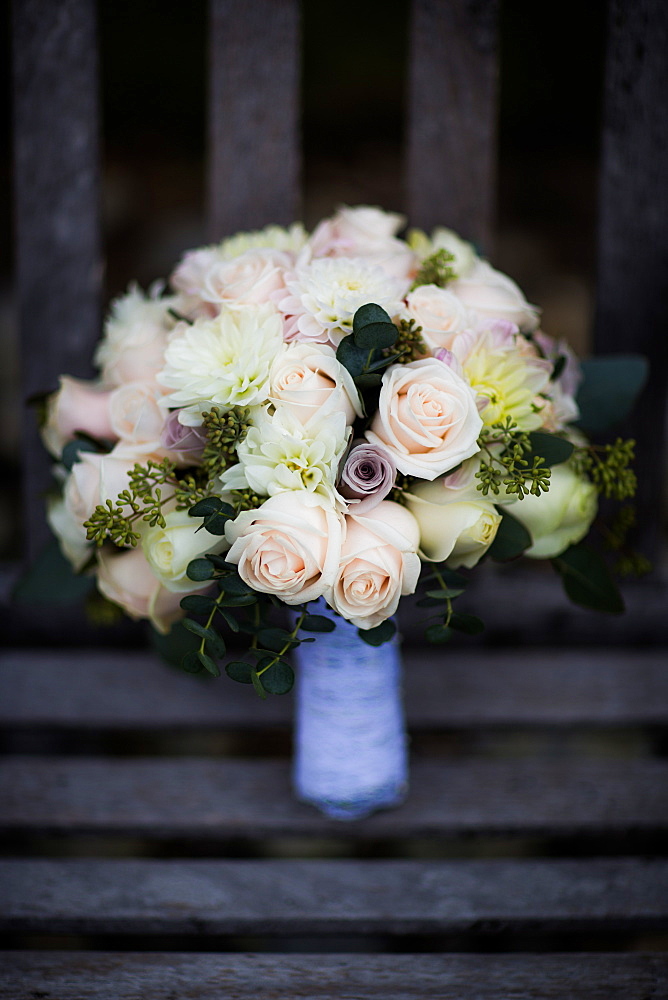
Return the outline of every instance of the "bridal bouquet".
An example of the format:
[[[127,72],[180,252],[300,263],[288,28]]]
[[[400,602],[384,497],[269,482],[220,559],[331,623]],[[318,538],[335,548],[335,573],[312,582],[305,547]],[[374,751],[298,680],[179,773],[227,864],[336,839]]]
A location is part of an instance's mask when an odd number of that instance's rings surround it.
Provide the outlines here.
[[[585,438],[586,416],[611,408],[616,419],[643,378],[636,359],[582,367],[566,344],[540,331],[540,311],[526,301],[518,286],[447,228],[398,238],[404,219],[371,207],[343,208],[307,234],[301,225],[244,233],[185,254],[165,289],[158,285],[145,294],[135,287],[114,302],[95,356],[100,378],[91,383],[65,376],[47,402],[42,437],[55,459],[63,493],[49,502],[49,521],[75,571],[94,576],[100,592],[134,618],[146,618],[163,634],[176,624],[193,639],[181,662],[188,671],[218,673],[228,630],[248,637],[248,656],[225,664],[227,674],[264,692],[285,693],[294,681],[289,652],[335,626],[338,615],[353,624],[367,644],[380,645],[393,636],[396,606],[423,581],[427,639],[442,643],[457,629],[473,634],[483,628],[479,618],[455,611],[454,602],[482,557],[551,559],[573,601],[602,610],[621,611],[621,598],[600,554],[583,542],[596,516],[600,493],[622,501],[634,494],[633,442],[618,440],[596,447]],[[620,552],[631,514],[626,507],[606,533]],[[273,612],[284,604],[292,610],[289,626]],[[317,600],[336,614],[318,615]]]

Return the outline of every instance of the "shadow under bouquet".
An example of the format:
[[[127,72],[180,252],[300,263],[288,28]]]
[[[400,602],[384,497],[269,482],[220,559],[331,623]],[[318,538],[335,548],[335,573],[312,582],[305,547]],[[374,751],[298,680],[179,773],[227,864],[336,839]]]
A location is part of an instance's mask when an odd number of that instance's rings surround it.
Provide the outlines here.
[[[466,242],[445,228],[398,237],[405,220],[374,207],[342,208],[308,234],[301,225],[244,233],[185,254],[165,289],[156,285],[147,295],[134,287],[114,302],[95,356],[100,379],[90,383],[65,376],[47,403],[43,439],[57,461],[63,494],[50,502],[48,518],[74,570],[93,576],[102,595],[133,618],[146,618],[182,651],[181,665],[190,672],[226,673],[262,695],[287,693],[293,686],[295,660],[304,672],[329,642],[332,671],[349,664],[351,677],[335,674],[333,689],[370,692],[373,656],[382,666],[396,647],[394,616],[401,598],[423,585],[427,640],[442,644],[457,630],[473,634],[484,628],[480,618],[456,611],[454,603],[482,557],[550,559],[573,601],[599,610],[620,612],[622,600],[604,559],[584,541],[596,516],[599,495],[626,501],[635,491],[632,440],[593,446],[584,435],[591,414],[597,428],[614,398],[614,421],[630,406],[645,377],[644,362],[636,357],[579,363],[570,348],[539,330],[540,315],[510,278],[496,270]],[[247,641],[247,654],[230,659],[225,648],[230,634]],[[608,531],[618,548],[631,515],[624,513]],[[357,713],[362,729],[369,728],[369,708],[350,703],[341,717]]]

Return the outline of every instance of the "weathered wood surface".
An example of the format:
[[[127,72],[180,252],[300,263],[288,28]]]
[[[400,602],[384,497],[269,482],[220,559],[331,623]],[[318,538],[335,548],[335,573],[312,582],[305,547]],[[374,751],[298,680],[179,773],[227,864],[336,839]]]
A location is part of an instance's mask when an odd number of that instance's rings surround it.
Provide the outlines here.
[[[474,725],[663,724],[668,723],[668,675],[666,651],[662,649],[623,650],[608,648],[492,650],[408,647],[405,656],[405,690],[408,721],[413,730]],[[0,705],[0,726],[68,727],[96,730],[144,727],[150,730],[183,727],[212,727],[220,731],[289,726],[293,709],[292,697],[274,697],[262,702],[249,686],[237,684],[224,677],[217,680],[200,679],[168,667],[149,653],[95,650],[13,650],[0,656],[0,679],[4,693]]]
[[[607,1000],[658,1000],[668,994],[668,958],[665,954],[471,955],[292,955],[254,954],[193,955],[156,953],[143,955],[91,952],[75,955],[65,952],[0,952],[1,1000],[33,1000],[40,995],[55,1000],[136,1000],[141,996],[156,1000],[172,1000],[176,997],[192,1000],[315,1000],[468,1000]]]
[[[22,391],[25,398],[54,389],[59,374],[89,375],[93,347],[99,336],[102,274],[99,216],[97,62],[95,4],[88,0],[14,0],[14,191],[16,202],[16,265],[22,358]],[[48,535],[44,512],[44,492],[50,484],[49,460],[39,439],[34,412],[24,412],[21,454],[24,473],[24,510],[29,557],[34,557]]]
[[[295,0],[210,0],[210,85],[209,90],[208,227],[212,239],[271,224],[288,225],[299,217],[300,147],[298,132],[300,59],[299,3]]]
[[[411,789],[406,805],[349,825],[325,819],[317,810],[293,801],[289,762],[263,759],[211,758],[47,758],[29,756],[6,759],[0,763],[0,834],[60,834],[220,840],[319,835],[362,840],[367,839],[501,833],[556,836],[618,834],[632,832],[668,832],[668,761],[481,760],[415,760],[411,772]]]
[[[497,0],[456,0],[446,3],[435,0],[413,0],[410,40],[409,83],[407,137],[407,207],[411,224],[428,229],[437,224],[446,225],[479,244],[486,255],[492,254],[492,237],[495,209],[497,82]]]
[[[595,348],[599,353],[639,351],[650,359],[650,379],[627,431],[637,439],[638,507],[639,538],[647,555],[660,551],[663,527],[661,497],[666,498],[665,464],[666,448],[665,406],[668,374],[668,360],[664,332],[668,326],[668,298],[664,292],[668,255],[668,59],[668,5],[651,0],[611,0],[609,8],[602,151],[599,191],[597,306]]]
[[[263,861],[166,861],[146,859],[138,860],[0,860],[0,882],[3,898],[0,929],[28,933],[77,934],[322,934],[383,934],[394,935],[463,932],[484,928],[555,930],[668,928],[668,862],[627,859],[602,860],[368,861],[317,860]]]

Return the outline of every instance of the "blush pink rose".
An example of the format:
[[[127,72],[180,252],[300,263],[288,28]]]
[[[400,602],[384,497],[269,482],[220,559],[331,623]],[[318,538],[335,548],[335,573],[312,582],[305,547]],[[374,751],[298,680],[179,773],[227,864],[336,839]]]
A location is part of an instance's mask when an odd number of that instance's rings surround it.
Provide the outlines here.
[[[292,257],[287,253],[271,249],[251,249],[230,260],[218,260],[211,265],[204,277],[203,286],[200,293],[203,300],[215,305],[222,303],[228,305],[236,303],[251,304],[259,304],[272,301],[272,295],[285,287],[284,275],[287,268],[292,267]]]
[[[273,594],[287,604],[300,604],[328,594],[333,586],[338,567],[342,541],[343,519],[323,496],[304,491],[292,491],[271,496],[258,509],[243,512],[226,526],[226,535],[231,544],[225,560],[237,564],[240,577],[258,592]]]
[[[113,452],[106,455],[91,453],[81,453],[78,460],[74,464],[65,485],[64,498],[66,509],[81,522],[89,518],[97,505],[104,504],[107,499],[114,501],[121,491],[129,488],[128,476],[134,467],[135,459],[117,457]]]
[[[110,391],[104,389],[97,383],[61,375],[59,389],[48,398],[46,422],[41,432],[45,446],[53,456],[59,458],[66,443],[74,438],[76,432],[81,431],[97,439],[115,440],[118,436],[113,429],[109,411]]]
[[[419,527],[413,515],[401,505],[388,501],[383,501],[366,515],[349,513],[346,518],[346,530],[337,578],[328,601],[336,611],[359,628],[366,630],[379,625],[396,611],[401,596],[414,592],[420,572],[420,560],[417,554],[419,539]]]
[[[161,447],[161,438],[165,420],[165,412],[158,403],[161,393],[154,383],[132,382],[120,386],[112,392],[109,403],[110,417],[115,436],[119,438],[124,454],[130,456],[130,450],[135,447],[140,454],[160,452]]]
[[[421,285],[406,296],[406,318],[415,320],[421,328],[421,335],[427,347],[433,352],[440,349],[451,350],[454,337],[472,324],[468,311],[462,302],[450,292],[435,285]]]
[[[349,372],[336,358],[334,350],[327,345],[294,342],[276,357],[271,369],[269,398],[273,402],[287,407],[303,425],[316,416],[323,417],[336,411],[344,411],[347,424],[352,424],[357,416],[363,415],[358,391]]]
[[[404,280],[414,276],[417,270],[419,260],[415,252],[402,240],[396,238],[396,232],[405,225],[405,218],[399,214],[386,212],[378,208],[369,206],[350,207],[342,205],[331,218],[322,221],[311,236],[308,246],[313,257],[362,257],[367,258],[393,276]]]
[[[476,404],[476,396],[469,384],[444,362],[436,358],[413,361],[407,364],[390,366],[384,373],[377,412],[366,435],[368,440],[387,449],[394,459],[398,470],[404,474],[431,480],[453,468],[479,450],[476,442],[483,426]]]
[[[483,326],[491,319],[504,320],[517,325],[522,332],[535,330],[539,322],[539,309],[527,302],[521,290],[511,278],[495,269],[486,261],[478,260],[472,269],[463,277],[449,285],[449,290],[458,297],[463,304],[477,313]]]
[[[183,593],[174,593],[165,588],[154,575],[141,549],[137,548],[119,552],[105,546],[98,550],[97,582],[99,590],[109,600],[118,605],[133,619],[150,619],[157,631],[164,634],[168,632],[172,624],[184,615],[179,603]],[[191,593],[201,593],[207,589],[206,587]]]

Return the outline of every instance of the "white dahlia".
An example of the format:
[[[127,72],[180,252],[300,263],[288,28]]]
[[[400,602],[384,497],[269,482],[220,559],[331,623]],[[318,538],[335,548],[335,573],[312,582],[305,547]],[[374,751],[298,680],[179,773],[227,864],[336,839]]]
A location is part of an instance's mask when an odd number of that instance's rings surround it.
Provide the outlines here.
[[[158,382],[172,391],[166,399],[168,406],[191,408],[190,415],[181,413],[181,423],[200,422],[199,413],[213,405],[224,411],[236,406],[252,406],[266,401],[269,390],[269,373],[274,359],[283,348],[281,320],[272,305],[246,305],[224,310],[214,319],[200,318],[191,325],[184,325],[165,350],[165,366],[157,377]]]
[[[284,336],[286,340],[311,341],[338,345],[345,336],[351,333],[354,314],[360,306],[372,302],[381,306],[393,318],[402,308],[402,298],[408,290],[409,282],[389,275],[382,267],[374,265],[361,258],[319,258],[297,267],[293,275],[286,276],[287,294],[277,303],[286,320]]]

